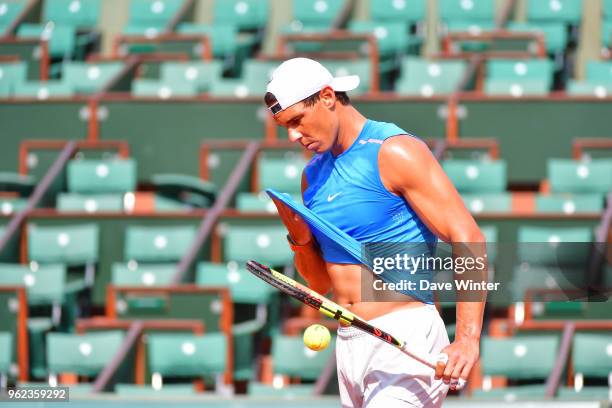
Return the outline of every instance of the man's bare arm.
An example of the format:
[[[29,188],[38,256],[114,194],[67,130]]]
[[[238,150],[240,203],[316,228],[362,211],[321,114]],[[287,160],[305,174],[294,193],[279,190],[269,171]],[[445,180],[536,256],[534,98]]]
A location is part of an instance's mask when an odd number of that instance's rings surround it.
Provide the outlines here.
[[[404,197],[425,224],[441,239],[453,245],[453,256],[469,256],[476,257],[485,255],[485,240],[475,221],[465,206],[460,196],[427,146],[420,140],[410,137],[395,137],[383,142],[379,155],[379,163],[381,178],[385,187],[395,194]],[[463,300],[461,294],[457,303],[457,325],[455,341],[443,351],[449,355],[449,362],[444,372],[436,372],[447,382],[461,378],[466,379],[479,354],[479,344],[486,294],[482,292],[478,294],[470,293],[471,299]]]

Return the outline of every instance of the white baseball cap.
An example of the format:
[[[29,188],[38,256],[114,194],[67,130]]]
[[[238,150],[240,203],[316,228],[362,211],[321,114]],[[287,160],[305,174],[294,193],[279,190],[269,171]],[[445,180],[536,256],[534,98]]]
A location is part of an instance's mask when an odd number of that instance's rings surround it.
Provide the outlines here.
[[[268,108],[274,115],[316,93],[328,85],[335,91],[344,92],[352,90],[358,87],[360,80],[359,76],[353,75],[339,77],[335,77],[320,63],[311,59],[305,58],[294,58],[284,62],[272,73],[271,80],[267,87],[267,91],[275,96],[277,102]]]

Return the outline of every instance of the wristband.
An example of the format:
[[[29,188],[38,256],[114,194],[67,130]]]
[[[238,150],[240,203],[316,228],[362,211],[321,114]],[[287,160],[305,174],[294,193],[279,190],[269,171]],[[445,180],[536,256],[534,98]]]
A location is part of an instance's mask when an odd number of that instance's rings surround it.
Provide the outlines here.
[[[311,244],[311,241],[309,241],[305,244],[301,245],[295,243],[289,234],[287,234],[287,240],[292,251],[297,253],[301,253],[305,251],[307,247]]]

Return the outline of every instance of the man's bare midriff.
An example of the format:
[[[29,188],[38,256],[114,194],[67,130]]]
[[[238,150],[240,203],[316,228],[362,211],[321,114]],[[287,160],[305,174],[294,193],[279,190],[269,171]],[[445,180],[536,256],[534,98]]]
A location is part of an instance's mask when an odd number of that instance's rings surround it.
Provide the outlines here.
[[[334,295],[334,300],[340,305],[348,309],[360,317],[366,320],[370,320],[400,309],[415,307],[421,307],[425,304],[415,300],[411,301],[389,302],[371,302],[361,301],[361,277],[362,271],[360,265],[326,263],[327,271],[330,278]]]

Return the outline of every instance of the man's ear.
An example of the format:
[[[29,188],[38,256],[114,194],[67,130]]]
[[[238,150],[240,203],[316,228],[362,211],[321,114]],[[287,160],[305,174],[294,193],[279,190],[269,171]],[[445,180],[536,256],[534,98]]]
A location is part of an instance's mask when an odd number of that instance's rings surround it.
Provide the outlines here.
[[[333,109],[336,101],[335,93],[333,89],[331,87],[327,86],[320,91],[320,99],[326,108]]]

